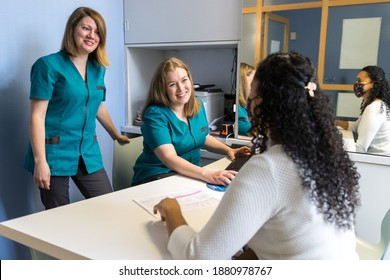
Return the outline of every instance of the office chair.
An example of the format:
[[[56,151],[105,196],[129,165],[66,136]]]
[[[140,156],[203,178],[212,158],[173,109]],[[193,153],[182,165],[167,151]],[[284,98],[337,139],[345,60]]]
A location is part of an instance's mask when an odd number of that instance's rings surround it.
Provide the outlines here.
[[[114,142],[113,164],[112,175],[112,182],[114,191],[120,190],[131,186],[132,177],[134,172],[133,171],[133,167],[138,157],[143,151],[143,136],[138,136],[140,137],[131,138],[129,143],[125,144],[121,144],[117,141]]]
[[[370,243],[367,241],[357,237],[357,245],[356,250],[361,260],[379,260],[390,259],[390,209],[389,209],[383,219],[381,225],[381,235],[379,243],[375,244]]]

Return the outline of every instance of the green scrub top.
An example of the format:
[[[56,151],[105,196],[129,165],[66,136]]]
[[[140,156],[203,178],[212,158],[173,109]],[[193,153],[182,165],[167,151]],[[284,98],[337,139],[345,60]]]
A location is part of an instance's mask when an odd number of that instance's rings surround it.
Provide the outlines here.
[[[239,135],[248,136],[250,131],[251,127],[250,121],[248,116],[247,109],[244,107],[240,105],[238,107],[238,133]]]
[[[96,115],[101,102],[105,100],[106,89],[104,81],[105,69],[92,59],[88,60],[86,73],[87,81],[83,79],[73,63],[65,52],[60,51],[40,58],[33,65],[31,71],[31,77],[30,99],[38,99],[49,100],[45,121],[46,158],[49,165],[52,176],[71,176],[76,175],[78,169],[79,157],[82,156],[88,173],[92,173],[103,168],[103,164],[100,150],[96,136]],[[24,165],[27,170],[34,172],[34,157],[30,143]]]
[[[188,119],[188,124],[178,119],[174,112],[168,107],[155,105],[148,107],[144,114],[143,123],[141,130],[143,137],[143,152],[138,158],[134,167],[134,174],[132,184],[138,184],[150,176],[167,173],[172,171],[163,164],[155,154],[154,150],[158,147],[165,144],[172,144],[175,148],[177,155],[196,165],[200,165],[200,150],[205,143],[206,137],[209,133],[208,123],[204,106],[200,99],[201,107],[200,111],[193,117]]]

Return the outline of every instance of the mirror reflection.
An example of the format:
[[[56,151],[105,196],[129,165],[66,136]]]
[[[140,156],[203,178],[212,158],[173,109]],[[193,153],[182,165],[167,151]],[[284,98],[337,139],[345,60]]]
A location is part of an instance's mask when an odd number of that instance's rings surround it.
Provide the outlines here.
[[[382,69],[384,73],[390,73],[390,57],[385,54],[390,46],[390,38],[386,32],[390,27],[390,3],[368,4],[357,3],[344,6],[329,7],[327,23],[327,28],[321,28],[321,21],[323,14],[322,8],[305,8],[293,10],[276,9],[274,11],[263,13],[263,22],[261,40],[261,45],[255,45],[263,52],[258,58],[262,59],[267,55],[277,50],[271,51],[271,39],[267,41],[263,39],[281,37],[270,29],[264,32],[266,14],[271,14],[288,19],[290,27],[287,36],[288,50],[295,50],[311,58],[317,67],[320,62],[319,77],[323,83],[323,88],[329,97],[334,108],[339,127],[345,141],[345,147],[350,151],[389,156],[390,152],[389,146],[390,140],[390,115],[389,111],[390,105],[388,101],[389,90],[372,77],[368,78],[373,84],[363,86],[364,95],[358,98],[354,89],[354,84],[362,84],[358,76],[366,72],[361,70],[367,66],[377,66]],[[252,14],[244,14],[243,18],[252,16],[253,20],[251,25],[247,21],[246,26],[255,26],[256,17]],[[357,45],[361,46],[359,52],[355,55],[352,48]],[[245,59],[248,64],[256,65],[258,61]],[[347,28],[353,19],[352,28]],[[356,29],[356,23],[360,24],[361,28]],[[322,36],[320,32],[326,32],[326,37]],[[241,53],[246,53],[246,49],[242,48]],[[377,31],[377,42],[374,40]],[[273,3],[266,3],[263,5],[270,5]],[[252,54],[254,50],[247,50]],[[386,81],[388,76],[384,75]]]
[[[381,67],[386,73],[390,73],[390,57],[387,52],[390,47],[390,38],[388,32],[390,25],[390,3],[383,3],[379,4],[361,5],[338,7],[333,7],[329,8],[328,30],[327,34],[324,76],[324,82],[327,84],[353,84],[360,69],[369,65],[376,65]],[[351,95],[353,90],[351,86]]]
[[[285,17],[271,13],[265,13],[264,16],[263,41],[261,53],[263,59],[268,55],[279,51],[288,52],[289,23],[289,19]],[[291,37],[293,40],[297,33],[292,33]]]
[[[355,148],[357,152],[365,152],[383,155],[390,155],[390,88],[389,83],[386,78],[384,70],[377,66],[366,66],[359,71],[353,87],[355,96],[362,99],[359,118],[355,121],[348,121],[336,120],[336,124],[343,129],[354,132],[356,141]]]
[[[297,51],[310,58],[316,66],[318,66],[319,46],[320,38],[321,16],[321,8],[314,8],[312,9],[293,10],[285,11],[271,12],[275,15],[281,18],[288,20],[289,26],[289,30],[287,36],[287,42],[288,50],[292,50]],[[272,28],[268,31],[272,32]]]

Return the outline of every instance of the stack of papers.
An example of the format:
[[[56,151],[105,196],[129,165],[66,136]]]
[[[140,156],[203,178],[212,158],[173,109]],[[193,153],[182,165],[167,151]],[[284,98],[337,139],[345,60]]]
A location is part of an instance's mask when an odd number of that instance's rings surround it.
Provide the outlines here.
[[[156,217],[158,216],[153,213],[153,207],[157,204],[163,199],[167,197],[176,198],[181,207],[182,213],[189,211],[202,209],[211,207],[214,208],[219,204],[219,199],[212,196],[201,190],[192,190],[194,191],[181,192],[165,194],[150,197],[146,197],[132,200],[152,215]]]

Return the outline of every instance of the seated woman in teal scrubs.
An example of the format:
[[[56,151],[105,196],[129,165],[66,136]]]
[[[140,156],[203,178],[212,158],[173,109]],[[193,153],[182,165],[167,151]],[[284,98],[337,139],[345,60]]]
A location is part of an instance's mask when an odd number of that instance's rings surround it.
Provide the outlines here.
[[[111,184],[104,168],[95,130],[97,119],[114,140],[122,142],[130,142],[127,137],[118,133],[103,103],[106,95],[106,90],[104,81],[105,71],[109,63],[106,54],[105,46],[106,38],[106,29],[104,20],[100,14],[94,10],[86,7],[81,7],[76,9],[68,19],[62,43],[61,51],[39,58],[31,68],[31,87],[30,91],[31,107],[30,135],[31,139],[25,162],[25,168],[33,173],[34,182],[39,188],[43,205],[48,209],[64,205],[69,203],[69,178],[70,176],[85,198],[89,198],[108,193],[112,191]]]
[[[202,102],[196,98],[191,74],[186,64],[177,58],[170,58],[163,61],[157,68],[152,79],[148,96],[142,114],[143,124],[141,129],[144,140],[144,150],[135,163],[132,186],[144,183],[177,173],[213,184],[228,185],[237,173],[231,170],[212,171],[200,167],[200,149],[204,148],[215,153],[226,154],[232,159],[236,156],[250,153],[250,149],[246,147],[236,149],[232,149],[210,135],[204,106]]]
[[[247,136],[250,134],[250,130],[251,126],[250,121],[248,117],[247,106],[247,100],[249,96],[251,88],[251,83],[253,79],[255,72],[255,68],[251,65],[244,63],[240,63],[240,91],[239,95],[238,118],[238,134],[243,136]]]

